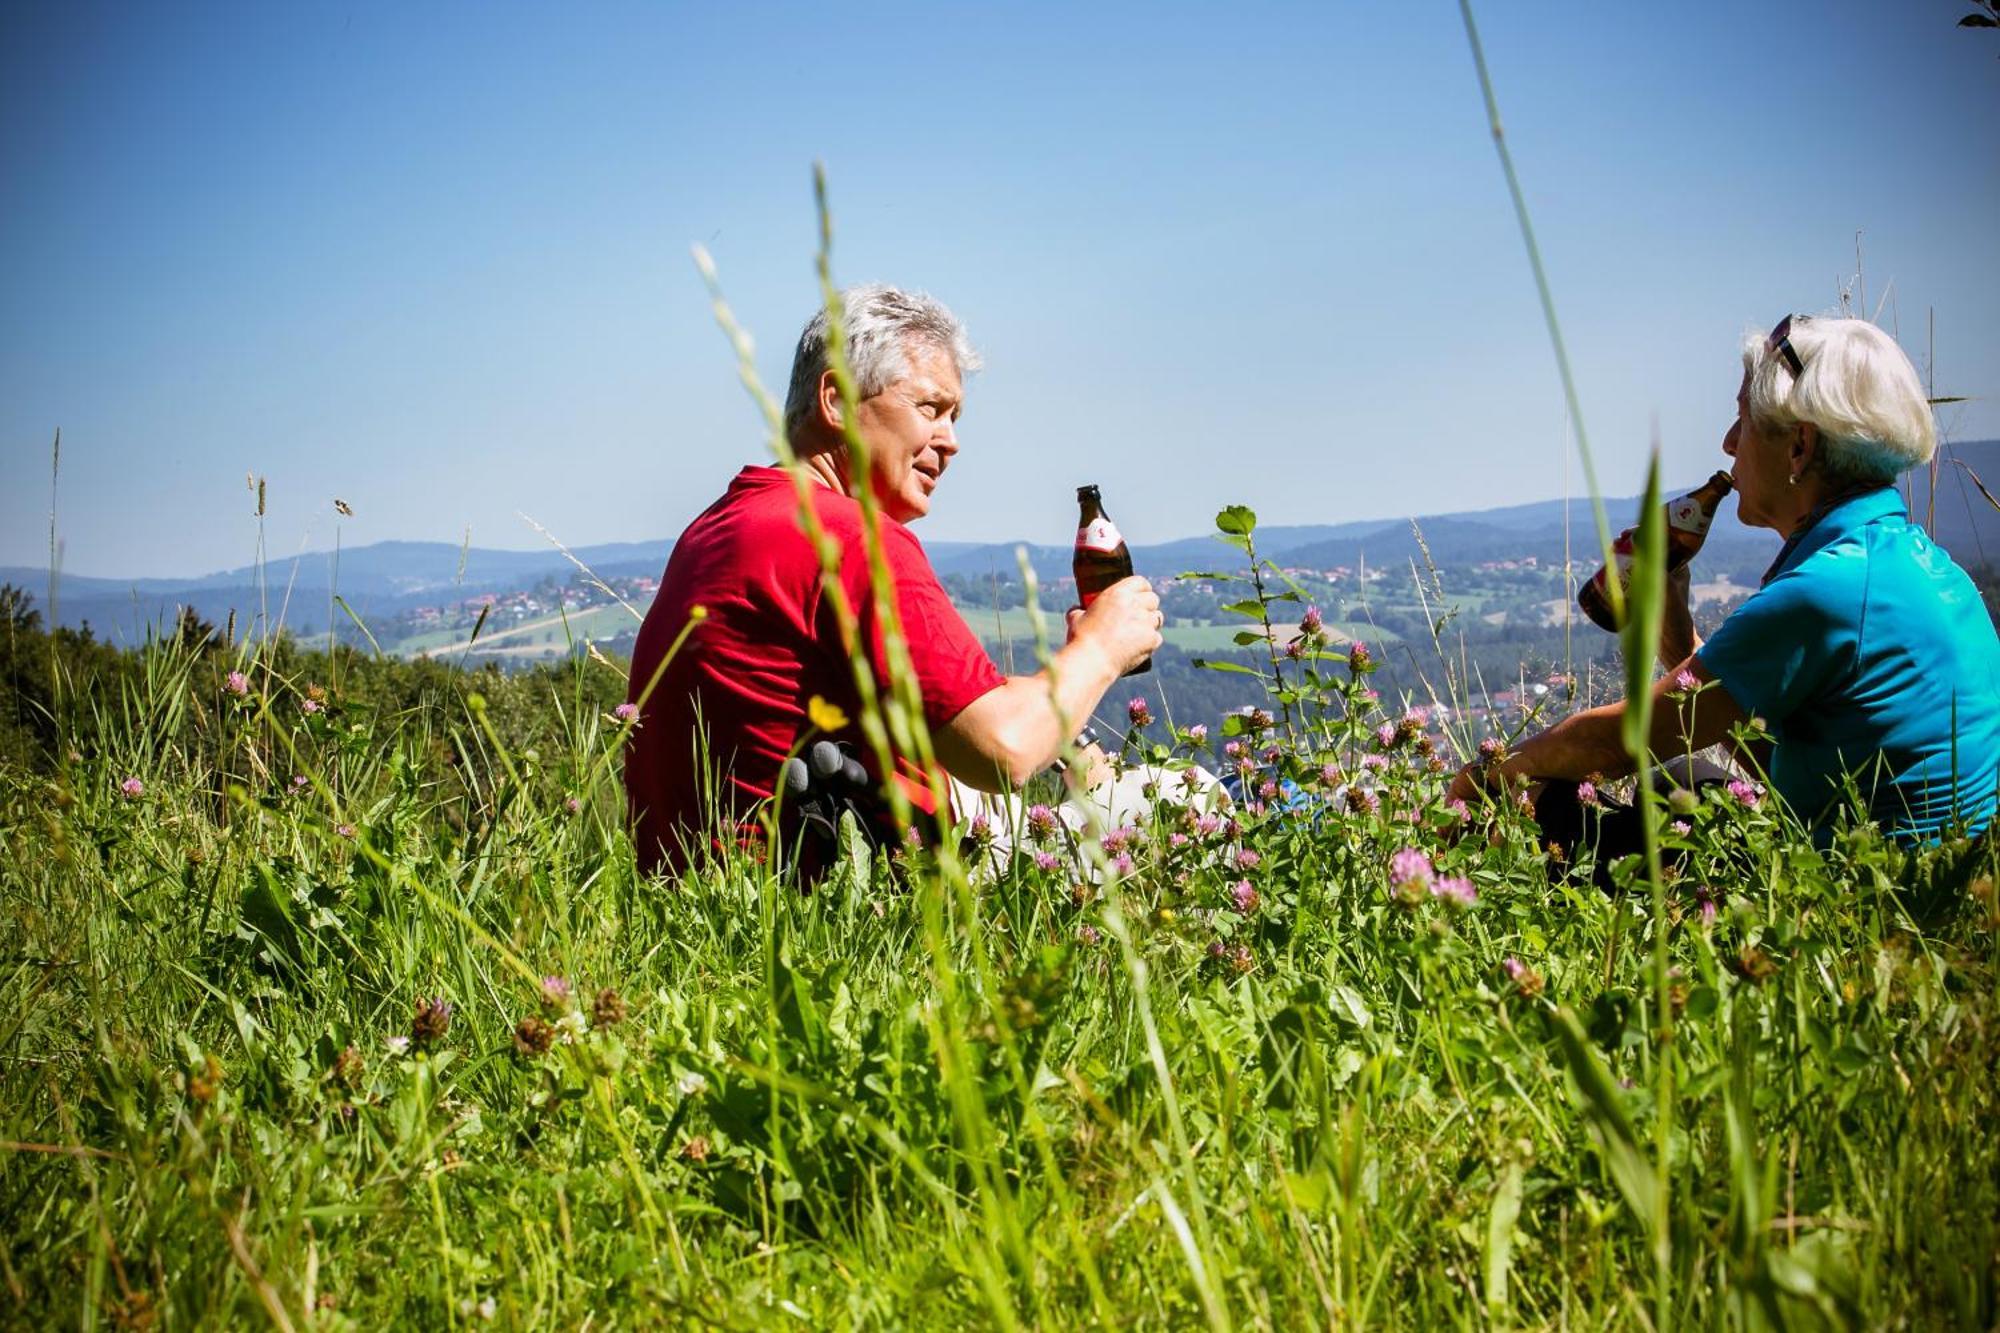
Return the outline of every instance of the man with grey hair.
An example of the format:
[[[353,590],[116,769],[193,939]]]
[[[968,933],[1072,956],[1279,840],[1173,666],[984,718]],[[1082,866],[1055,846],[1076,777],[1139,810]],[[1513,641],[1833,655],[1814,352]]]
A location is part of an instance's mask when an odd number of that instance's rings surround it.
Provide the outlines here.
[[[779,789],[786,762],[815,740],[858,742],[861,709],[849,651],[864,653],[879,684],[891,680],[883,618],[870,579],[860,498],[867,485],[885,518],[879,535],[908,656],[936,756],[951,777],[983,793],[1016,788],[1052,762],[1117,678],[1161,646],[1159,600],[1143,578],[1127,578],[1068,616],[1068,638],[1045,672],[1011,677],[999,672],[946,596],[908,524],[928,513],[939,482],[958,451],[964,375],[980,364],[960,323],[939,301],[891,287],[865,285],[842,294],[842,332],[857,395],[852,425],[869,447],[865,476],[845,440],[846,410],[828,359],[828,316],[820,311],[805,327],[796,349],[785,411],[786,436],[812,483],[809,498],[819,525],[842,552],[837,570],[827,576],[803,531],[797,490],[784,468],[749,465],[677,541],[635,648],[629,688],[640,719],[627,753],[626,782],[642,868],[683,867],[705,847],[759,840],[755,811]],[[919,809],[934,814],[927,777],[911,756],[898,754],[893,774],[874,773],[874,756],[856,744],[870,786],[899,781]],[[847,639],[828,593],[836,581],[857,618],[855,641]]]

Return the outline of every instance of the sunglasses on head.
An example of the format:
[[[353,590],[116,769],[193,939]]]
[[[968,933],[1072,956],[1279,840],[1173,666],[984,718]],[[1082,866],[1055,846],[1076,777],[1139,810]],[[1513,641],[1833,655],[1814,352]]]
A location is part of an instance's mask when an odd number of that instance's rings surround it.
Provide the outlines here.
[[[1788,313],[1772,330],[1766,341],[1767,356],[1774,354],[1781,356],[1795,377],[1801,376],[1803,369],[1802,360],[1789,341],[1789,336],[1795,317]],[[1809,317],[1797,316],[1798,321],[1802,323]]]

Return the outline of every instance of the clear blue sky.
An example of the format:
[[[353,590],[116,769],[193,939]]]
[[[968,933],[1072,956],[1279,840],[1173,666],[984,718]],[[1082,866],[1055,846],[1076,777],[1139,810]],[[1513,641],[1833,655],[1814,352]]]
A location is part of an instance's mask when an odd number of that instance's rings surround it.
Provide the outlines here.
[[[764,443],[687,254],[706,243],[779,391],[793,338],[814,300],[809,164],[827,162],[836,210],[836,275],[924,287],[956,307],[987,356],[963,421],[964,450],[920,536],[1067,540],[1074,483],[1095,480],[1135,541],[1192,534],[1225,502],[1249,502],[1269,522],[1315,522],[1497,504],[1562,494],[1568,441],[1557,380],[1454,4],[1441,3],[889,7],[449,4],[123,5],[19,2],[0,16],[0,565],[47,559],[49,437],[63,427],[60,523],[71,573],[188,574],[249,562],[256,531],[244,473],[270,476],[270,552],[332,545],[335,496],[352,504],[345,544],[406,537],[532,547],[524,510],[573,543],[673,536]],[[2000,436],[2000,38],[1955,28],[1963,3],[1482,5],[1483,35],[1579,375],[1606,488],[1636,490],[1655,420],[1672,480],[1704,475],[1732,411],[1739,331],[1836,304],[1861,232],[1867,300],[1925,367],[1934,309],[1937,389],[1983,398],[1942,418],[1957,438]]]

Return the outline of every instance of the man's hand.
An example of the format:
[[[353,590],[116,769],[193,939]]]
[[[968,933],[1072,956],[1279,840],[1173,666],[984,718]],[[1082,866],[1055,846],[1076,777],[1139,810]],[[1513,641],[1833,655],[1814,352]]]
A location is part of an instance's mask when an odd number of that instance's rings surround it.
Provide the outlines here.
[[[1103,591],[1088,610],[1072,609],[1068,614],[1069,640],[1047,670],[1031,676],[1015,676],[975,700],[934,734],[938,756],[952,776],[979,790],[997,792],[1020,787],[1056,757],[1122,674],[1160,647],[1162,618],[1157,595],[1143,578],[1129,577]]]
[[[1145,578],[1134,575],[1115,583],[1098,595],[1088,609],[1073,608],[1067,613],[1068,641],[1073,644],[1080,641],[1095,647],[1114,666],[1114,674],[1122,675],[1156,652],[1164,642],[1160,632],[1163,622],[1158,596]]]

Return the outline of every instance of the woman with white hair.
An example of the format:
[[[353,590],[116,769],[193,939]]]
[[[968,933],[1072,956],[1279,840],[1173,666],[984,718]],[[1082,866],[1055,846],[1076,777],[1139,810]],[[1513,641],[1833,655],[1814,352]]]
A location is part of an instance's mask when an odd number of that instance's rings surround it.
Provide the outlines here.
[[[1693,633],[1684,574],[1673,580],[1663,631],[1651,746],[1667,758],[1724,741],[1738,724],[1757,717],[1773,742],[1753,757],[1783,801],[1825,843],[1852,783],[1871,818],[1902,841],[1930,841],[1950,831],[1979,832],[1993,820],[2000,777],[2000,639],[1971,579],[1911,519],[1894,481],[1934,455],[1936,427],[1915,369],[1892,339],[1864,319],[1787,316],[1769,334],[1746,337],[1736,420],[1725,436],[1743,522],[1776,530],[1787,538],[1761,585],[1704,643]],[[1621,741],[1622,702],[1577,714],[1524,742],[1500,760],[1461,771],[1452,793],[1465,799],[1505,779],[1546,782],[1536,813],[1546,829],[1574,811],[1577,783],[1594,775],[1617,776],[1632,770]],[[1614,833],[1606,817],[1600,862],[1611,860]]]

